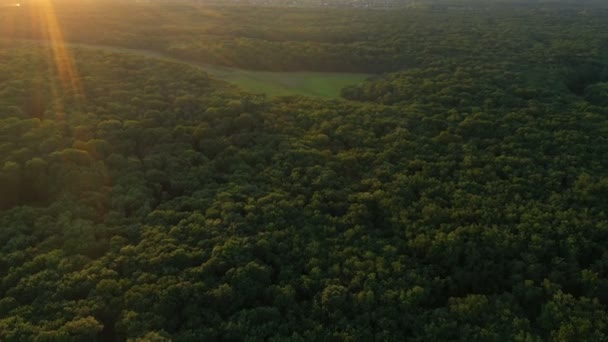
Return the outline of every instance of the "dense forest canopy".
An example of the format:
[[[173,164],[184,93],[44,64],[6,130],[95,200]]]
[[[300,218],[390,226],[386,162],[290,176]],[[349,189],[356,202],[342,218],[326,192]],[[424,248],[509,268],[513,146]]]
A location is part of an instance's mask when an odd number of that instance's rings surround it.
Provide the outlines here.
[[[37,2],[0,8],[0,216],[0,340],[5,341],[375,341],[608,341],[608,16],[606,9],[568,5],[504,6],[487,4],[482,11],[450,11],[433,7],[394,11],[339,9],[228,7],[100,2]],[[377,72],[380,76],[342,91],[342,99],[328,100],[295,96],[274,98],[246,92],[188,65],[84,48],[68,49],[38,41],[60,38],[70,42],[150,49],[185,59],[255,69]]]

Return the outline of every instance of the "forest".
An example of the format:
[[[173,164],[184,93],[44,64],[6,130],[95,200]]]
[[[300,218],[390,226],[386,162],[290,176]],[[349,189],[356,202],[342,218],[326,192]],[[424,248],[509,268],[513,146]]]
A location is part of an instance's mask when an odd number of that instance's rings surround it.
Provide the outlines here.
[[[0,8],[0,341],[608,341],[608,9],[604,6],[554,2],[517,6],[485,2],[481,8],[426,6],[389,11],[342,8],[283,8],[99,1],[41,0]],[[255,70],[375,73],[372,79],[342,89],[340,98],[276,96],[241,89],[188,64],[116,52],[62,46],[62,41],[158,51],[179,59]]]

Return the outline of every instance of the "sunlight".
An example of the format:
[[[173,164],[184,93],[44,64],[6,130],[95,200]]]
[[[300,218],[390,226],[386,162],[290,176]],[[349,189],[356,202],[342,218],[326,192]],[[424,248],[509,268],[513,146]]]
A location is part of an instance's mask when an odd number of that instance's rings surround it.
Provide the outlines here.
[[[69,90],[79,96],[83,95],[79,77],[76,69],[74,60],[66,44],[61,27],[56,15],[54,6],[50,0],[39,0],[32,8],[32,18],[37,22],[32,24],[39,27],[43,38],[49,41],[51,54],[49,56],[49,64],[53,65],[57,72],[64,90]],[[57,93],[57,89],[53,89],[53,93]]]

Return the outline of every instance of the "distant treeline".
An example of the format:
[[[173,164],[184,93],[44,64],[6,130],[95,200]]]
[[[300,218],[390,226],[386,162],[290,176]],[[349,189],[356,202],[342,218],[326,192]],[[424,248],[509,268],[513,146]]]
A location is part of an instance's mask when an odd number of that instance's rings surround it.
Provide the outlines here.
[[[500,6],[494,10],[454,12],[417,9],[398,11],[366,11],[351,9],[276,9],[257,7],[209,7],[196,5],[112,3],[106,12],[103,4],[59,2],[55,11],[65,39],[69,41],[155,50],[179,58],[214,64],[266,70],[307,70],[379,73],[426,65],[448,58],[454,63],[518,63],[523,65],[560,63],[559,59],[568,56],[587,56],[595,46],[604,46],[607,39],[603,29],[607,13],[595,8],[586,10],[578,6],[525,8]],[[0,37],[13,37],[48,39],[48,32],[32,5],[25,6],[0,13]],[[562,32],[566,22],[574,26],[572,31]]]

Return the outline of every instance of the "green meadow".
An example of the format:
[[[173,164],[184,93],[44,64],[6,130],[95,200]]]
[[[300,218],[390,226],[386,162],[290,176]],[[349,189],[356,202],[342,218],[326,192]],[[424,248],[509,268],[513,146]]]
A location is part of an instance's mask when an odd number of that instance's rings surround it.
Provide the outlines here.
[[[211,66],[202,66],[202,68],[210,74],[216,77],[239,86],[246,90],[263,93],[273,96],[300,95],[329,98],[334,98],[339,97],[341,88],[359,83],[373,76],[368,74],[344,73],[310,72],[279,72],[257,71]]]

